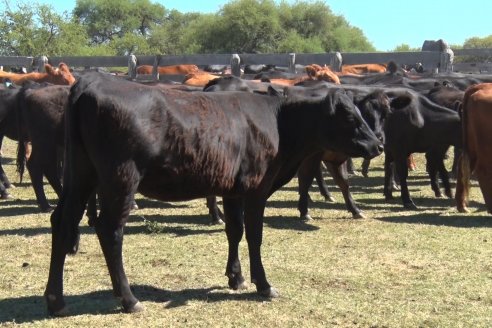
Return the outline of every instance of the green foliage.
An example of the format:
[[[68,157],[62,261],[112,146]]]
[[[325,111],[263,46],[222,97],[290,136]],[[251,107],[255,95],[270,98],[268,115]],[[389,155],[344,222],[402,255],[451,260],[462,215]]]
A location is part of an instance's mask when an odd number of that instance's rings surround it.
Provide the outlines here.
[[[117,38],[124,38],[126,34],[131,33],[139,34],[145,36],[149,33],[152,25],[161,23],[165,15],[165,8],[158,4],[153,4],[148,0],[77,0],[76,6],[73,12],[74,16],[85,26],[93,44],[106,44]]]
[[[421,49],[417,47],[415,48],[410,47],[408,44],[407,44],[404,43],[397,46],[393,49],[393,52],[409,52],[420,51]]]
[[[168,10],[162,5],[151,0],[78,0],[72,13],[57,13],[52,6],[35,4],[20,1],[11,6],[9,0],[4,0],[6,9],[0,16],[0,55],[15,56],[26,56],[126,55],[130,53],[141,55],[165,54],[172,55],[203,53],[318,53],[335,51],[348,52],[371,52],[376,50],[360,28],[350,25],[343,16],[335,15],[324,1],[231,0],[214,14],[182,13],[176,10]],[[470,38],[465,43],[464,48],[477,48],[492,47],[492,35],[484,38]],[[403,43],[395,48],[397,52],[418,50]]]
[[[463,47],[464,49],[471,48],[492,48],[492,35],[482,38],[478,37],[473,37],[465,40]],[[492,58],[491,56],[461,56],[457,62],[491,62]]]
[[[492,34],[488,36],[483,38],[477,37],[473,37],[465,40],[463,47],[464,48],[492,48]]]

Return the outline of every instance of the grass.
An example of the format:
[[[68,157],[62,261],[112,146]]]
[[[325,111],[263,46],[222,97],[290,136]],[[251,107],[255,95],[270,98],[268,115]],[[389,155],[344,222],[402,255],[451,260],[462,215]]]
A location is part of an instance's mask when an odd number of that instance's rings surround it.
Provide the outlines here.
[[[81,245],[78,255],[67,258],[64,281],[66,301],[72,316],[64,318],[47,317],[43,296],[48,273],[51,242],[49,216],[38,212],[29,180],[10,191],[16,199],[3,201],[0,205],[0,326],[20,325],[27,327],[142,327],[146,326],[241,327],[492,327],[492,218],[485,212],[482,197],[476,183],[472,184],[471,213],[464,216],[456,211],[453,200],[434,198],[424,171],[423,156],[417,156],[419,166],[417,172],[411,172],[409,182],[411,193],[420,211],[404,211],[399,198],[387,203],[382,196],[382,158],[373,161],[370,178],[354,177],[350,179],[354,198],[369,219],[352,220],[343,203],[343,198],[328,176],[328,182],[338,203],[326,204],[313,186],[311,193],[314,202],[310,205],[313,221],[305,222],[298,220],[296,179],[274,194],[267,204],[262,252],[268,279],[281,293],[280,298],[269,301],[255,295],[254,285],[242,292],[229,291],[224,273],[227,256],[227,243],[223,226],[210,226],[204,199],[180,203],[168,203],[136,197],[141,209],[133,212],[125,231],[124,254],[126,270],[135,294],[145,307],[144,313],[123,314],[120,305],[112,296],[110,278],[95,234],[85,218],[81,224]],[[3,163],[9,177],[16,181],[14,157],[15,143],[5,139]],[[241,245],[242,263],[246,278],[250,277],[247,250],[244,239]],[[57,197],[46,184],[49,198],[54,205]]]

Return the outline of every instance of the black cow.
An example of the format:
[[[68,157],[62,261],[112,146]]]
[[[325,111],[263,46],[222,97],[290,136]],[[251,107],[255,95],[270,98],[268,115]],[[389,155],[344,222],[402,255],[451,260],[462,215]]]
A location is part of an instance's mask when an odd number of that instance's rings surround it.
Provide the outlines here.
[[[449,84],[439,84],[430,90],[423,94],[432,101],[440,105],[456,111],[458,110],[463,100],[464,95],[464,91],[461,90]],[[454,155],[452,167],[452,172],[456,177],[457,171],[458,160],[462,150],[458,147],[454,147]]]
[[[25,153],[24,146],[26,141],[31,141],[32,151],[27,163],[27,167],[35,193],[38,205],[43,212],[51,211],[51,206],[47,201],[43,186],[43,176],[45,176],[55,192],[60,197],[62,188],[60,177],[60,164],[63,156],[64,134],[64,112],[68,102],[69,86],[50,85],[46,86],[23,88],[19,94],[18,126],[20,133],[17,160],[18,170],[22,179],[22,175],[24,171]]]
[[[16,109],[18,106],[18,100],[17,96],[19,92],[20,88],[13,86],[5,88],[0,88],[0,135],[2,139],[5,136],[13,140],[18,140],[18,133],[16,121]],[[0,162],[0,199],[6,199],[11,197],[7,189],[12,186],[3,169],[3,168]]]
[[[231,91],[260,92],[267,93],[271,83],[253,81],[244,79],[234,76],[225,76],[211,80],[203,87],[203,91],[209,92],[224,91]]]
[[[251,279],[255,284],[259,293],[267,297],[277,297],[277,292],[267,281],[261,258],[263,216],[267,198],[292,178],[304,158],[323,149],[339,151],[352,156],[374,157],[381,153],[380,143],[343,91],[333,90],[323,99],[290,100],[278,95],[260,95],[243,92],[185,93],[172,90],[158,90],[154,87],[142,86],[94,73],[80,78],[71,90],[66,118],[66,162],[63,193],[51,217],[52,231],[52,253],[49,277],[45,294],[49,312],[54,315],[62,313],[65,306],[63,295],[63,270],[66,254],[76,251],[79,237],[78,226],[90,193],[97,186],[100,193],[100,215],[96,221],[95,228],[107,262],[115,296],[120,297],[125,311],[130,312],[140,311],[142,307],[131,291],[123,268],[122,253],[123,228],[128,218],[133,193],[137,191],[148,197],[164,200],[178,201],[218,194],[223,197],[229,252],[226,270],[230,287],[237,289],[245,286],[238,255],[238,246],[245,229],[250,257]]]
[[[342,193],[348,211],[352,213],[353,218],[364,218],[365,216],[356,205],[349,190],[346,168],[345,166],[350,157],[343,153],[331,151],[323,151],[312,156],[303,161],[298,173],[299,189],[299,198],[298,207],[301,219],[310,220],[311,218],[308,212],[308,202],[309,198],[308,191],[315,177],[320,189],[321,193],[327,201],[334,201],[327,188],[322,176],[321,167],[321,161],[323,161]],[[389,110],[390,100],[382,90],[370,90],[366,88],[343,88],[351,93],[353,97],[353,101],[360,111],[363,117],[380,141],[384,141],[383,126],[384,120]]]
[[[384,194],[387,200],[392,198],[391,185],[393,173],[391,167],[393,160],[396,165],[396,170],[400,180],[402,201],[405,208],[417,209],[408,192],[407,179],[408,175],[407,158],[412,152],[426,152],[427,164],[432,187],[437,197],[441,195],[436,176],[438,172],[444,186],[446,195],[452,197],[448,174],[444,164],[444,156],[450,145],[461,146],[461,121],[457,112],[436,104],[420,94],[404,88],[400,89],[394,88],[385,90],[387,94],[391,99],[391,111],[385,122],[385,177]]]

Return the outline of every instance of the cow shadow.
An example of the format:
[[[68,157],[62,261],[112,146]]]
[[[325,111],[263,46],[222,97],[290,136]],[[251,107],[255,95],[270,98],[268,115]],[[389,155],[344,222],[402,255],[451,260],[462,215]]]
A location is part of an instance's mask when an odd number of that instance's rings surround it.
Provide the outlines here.
[[[139,198],[135,200],[140,209],[174,209],[187,208],[189,207],[185,202],[177,204],[178,203],[170,203],[153,199],[149,198]]]
[[[36,214],[42,213],[39,208],[35,200],[20,200],[10,199],[8,200],[4,200],[0,201],[0,218],[4,217],[5,218],[10,217],[27,215]]]
[[[250,291],[236,292],[232,292],[227,288],[223,286],[214,286],[207,288],[197,288],[177,290],[168,290],[146,285],[133,285],[132,290],[137,298],[142,302],[146,302],[161,303],[165,309],[175,308],[185,306],[191,301],[201,301],[209,303],[216,303],[226,301],[234,301],[265,302],[267,299],[258,295],[251,287]],[[48,316],[44,299],[42,296],[26,296],[24,297],[13,297],[0,300],[0,325],[12,323],[20,324],[25,323],[34,323],[38,321],[45,321]],[[68,311],[70,316],[89,315],[104,315],[122,313],[122,309],[120,305],[113,296],[112,290],[103,290],[77,295],[66,295],[65,299]]]
[[[320,229],[320,228],[311,224],[311,221],[302,220],[298,217],[274,216],[265,216],[264,221],[264,225],[269,227],[269,228],[281,230],[307,231],[315,231]]]
[[[487,212],[483,212],[483,215],[468,215],[459,213],[447,215],[442,215],[434,213],[418,213],[410,215],[401,215],[378,217],[374,217],[374,219],[385,222],[395,223],[416,224],[422,224],[440,226],[445,226],[461,228],[492,228],[492,217]]]

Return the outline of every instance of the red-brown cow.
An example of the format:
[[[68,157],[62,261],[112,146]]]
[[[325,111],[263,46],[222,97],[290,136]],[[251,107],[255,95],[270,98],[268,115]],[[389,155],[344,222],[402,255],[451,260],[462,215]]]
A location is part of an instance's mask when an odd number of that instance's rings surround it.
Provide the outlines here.
[[[469,87],[465,92],[462,110],[463,142],[463,152],[459,162],[456,196],[457,208],[460,212],[467,212],[467,198],[469,190],[469,184],[470,174],[474,173],[478,180],[485,202],[488,212],[492,212],[492,135],[490,132],[490,127],[492,123],[492,83],[483,83]]]
[[[158,69],[158,73],[161,75],[171,74],[172,75],[184,75],[197,72],[200,69],[195,65],[190,65],[186,64],[185,65],[181,65],[159,66]],[[136,68],[137,74],[152,74],[153,70],[153,65],[141,65]]]
[[[75,79],[71,73],[68,67],[65,63],[60,63],[58,68],[54,68],[49,64],[45,64],[45,73],[41,72],[33,72],[25,74],[21,74],[9,72],[0,71],[0,81],[4,81],[9,78],[14,84],[21,85],[28,81],[32,81],[40,83],[47,82],[52,84],[63,85],[70,85],[74,83]]]
[[[386,65],[382,64],[355,64],[351,65],[342,65],[341,73],[344,74],[357,74],[378,73],[385,73],[387,70]]]

